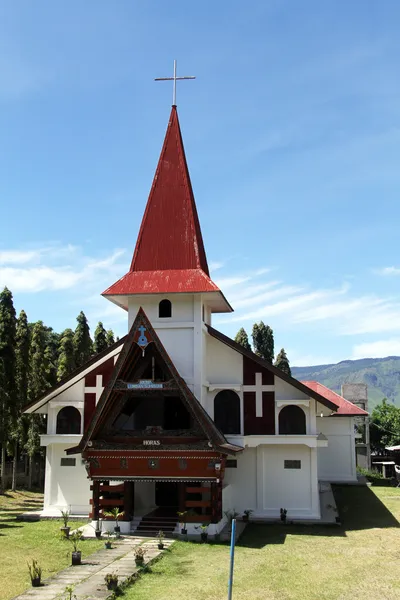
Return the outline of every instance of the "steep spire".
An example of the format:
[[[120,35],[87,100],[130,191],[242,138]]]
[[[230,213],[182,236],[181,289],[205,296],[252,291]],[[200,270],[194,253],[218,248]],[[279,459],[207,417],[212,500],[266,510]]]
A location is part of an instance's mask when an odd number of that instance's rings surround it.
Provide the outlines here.
[[[152,271],[178,269],[201,269],[209,276],[208,266],[186,159],[176,107],[173,105],[163,146],[145,211],[139,233],[130,271]]]
[[[118,305],[127,308],[129,295],[135,294],[168,293],[218,293],[219,299],[215,305],[215,309],[222,312],[231,312],[231,308],[214,282],[210,279],[208,266],[196,206],[188,170],[176,106],[172,106],[170,117],[164,142],[143,218],[129,272],[102,294]]]

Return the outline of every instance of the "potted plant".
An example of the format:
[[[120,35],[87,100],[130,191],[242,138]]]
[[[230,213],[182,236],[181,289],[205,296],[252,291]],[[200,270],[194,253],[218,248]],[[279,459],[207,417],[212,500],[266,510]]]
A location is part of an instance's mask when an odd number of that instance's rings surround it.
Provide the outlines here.
[[[117,590],[118,586],[118,575],[114,573],[107,573],[104,579],[108,590]]]
[[[247,509],[245,510],[244,511],[243,516],[242,518],[244,522],[248,522],[251,514],[254,512],[252,509]]]
[[[70,526],[69,528],[68,524],[70,517],[70,511],[66,509],[64,510],[60,510],[62,517],[64,525],[64,527],[60,528],[60,530],[67,539],[69,536],[70,530]]]
[[[97,539],[101,539],[102,531],[102,524],[100,519],[99,518],[96,522],[95,535]]]
[[[105,516],[113,518],[115,520],[115,524],[114,531],[116,534],[120,534],[120,528],[118,522],[120,518],[124,515],[124,513],[120,511],[118,507],[115,507],[109,511],[105,512]]]
[[[206,541],[207,543],[208,536],[208,532],[207,532],[209,525],[210,524],[202,524],[196,527],[196,529],[201,529],[201,535],[200,533],[201,539],[201,541],[205,543]]]
[[[32,564],[28,563],[27,562],[31,581],[32,587],[38,587],[41,585],[41,581],[42,569],[39,564],[37,560],[33,559],[32,560]]]
[[[224,513],[227,519],[230,526],[231,528],[233,519],[236,519],[239,515],[240,514],[236,512],[235,509],[230,509],[232,510],[228,510]]]
[[[77,530],[70,534],[69,539],[72,543],[73,544],[72,561],[72,566],[76,566],[81,564],[81,551],[78,549],[79,543],[82,539],[83,535],[81,530]]]
[[[161,530],[160,529],[157,535],[158,543],[158,549],[160,549],[160,550],[164,549],[164,545],[163,540],[165,536],[164,532]]]
[[[108,539],[106,540],[105,541],[105,549],[111,549],[112,547],[112,542],[111,540],[112,532],[107,530],[104,532]]]
[[[186,535],[187,533],[186,523],[187,511],[182,511],[184,512],[178,512],[177,514],[180,520],[181,532],[182,535]]]
[[[143,566],[144,564],[144,560],[146,552],[146,548],[145,548],[142,546],[138,546],[135,550],[135,562],[137,566]]]
[[[280,511],[280,520],[283,522],[281,523],[286,523],[287,517],[287,509],[283,508],[281,508]]]

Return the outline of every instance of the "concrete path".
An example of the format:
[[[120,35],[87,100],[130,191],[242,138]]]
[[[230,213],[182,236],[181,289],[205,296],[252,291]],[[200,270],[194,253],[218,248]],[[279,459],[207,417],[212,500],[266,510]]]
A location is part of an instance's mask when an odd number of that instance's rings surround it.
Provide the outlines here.
[[[158,550],[157,541],[138,537],[127,537],[114,542],[111,550],[100,550],[82,560],[82,565],[67,568],[54,576],[43,581],[43,585],[38,588],[31,588],[21,595],[17,596],[14,600],[58,600],[65,597],[64,590],[69,585],[74,585],[74,593],[79,600],[104,600],[112,595],[112,591],[108,591],[104,579],[105,575],[109,573],[117,573],[120,585],[140,569],[135,565],[135,548],[140,545],[146,547],[145,564],[149,564],[165,550]],[[174,540],[164,540],[165,548],[169,547]]]

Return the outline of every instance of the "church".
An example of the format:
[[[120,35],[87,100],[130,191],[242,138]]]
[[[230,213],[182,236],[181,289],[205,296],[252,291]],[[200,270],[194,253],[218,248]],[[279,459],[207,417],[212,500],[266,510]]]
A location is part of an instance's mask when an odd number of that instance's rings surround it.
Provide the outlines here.
[[[211,535],[222,531],[230,511],[252,511],[252,520],[279,519],[281,509],[287,510],[287,519],[319,521],[322,513],[321,490],[332,482],[356,482],[355,437],[354,419],[368,413],[317,382],[301,382],[289,376],[215,329],[212,324],[213,314],[233,312],[228,300],[211,278],[186,159],[177,110],[174,103],[129,271],[101,294],[127,313],[128,334],[64,379],[25,409],[26,413],[46,413],[47,430],[40,443],[47,449],[43,516],[58,516],[66,507],[75,515],[86,515],[96,521],[115,506],[122,512],[121,532],[138,531],[151,526],[152,518],[169,525],[170,532],[179,532],[178,511],[190,534],[201,524],[207,524]]]

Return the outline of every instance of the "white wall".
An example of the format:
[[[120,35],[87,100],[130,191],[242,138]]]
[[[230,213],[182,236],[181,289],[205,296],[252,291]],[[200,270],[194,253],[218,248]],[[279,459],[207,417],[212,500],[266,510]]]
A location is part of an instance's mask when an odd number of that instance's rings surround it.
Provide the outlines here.
[[[84,377],[61,393],[53,400],[48,403],[47,430],[47,434],[56,434],[56,420],[58,412],[65,406],[74,406],[80,410],[82,422],[83,424],[83,413],[84,391],[85,382]]]
[[[137,295],[129,297],[129,330],[133,322],[137,315],[139,308],[142,307],[154,328],[157,328],[157,323],[180,322],[193,322],[194,316],[193,308],[194,298],[192,294],[152,294],[148,295]],[[172,308],[172,318],[159,318],[159,302],[164,299],[171,300]]]
[[[63,444],[52,444],[47,447],[46,458],[46,479],[44,505],[44,512],[49,514],[53,513],[58,514],[58,509],[67,507],[74,514],[88,514],[90,511],[90,500],[91,496],[90,487],[90,482],[87,478],[86,470],[82,462],[81,455],[75,455],[67,458],[75,458],[76,466],[61,466],[61,458],[66,458],[65,450],[70,446]]]
[[[246,448],[237,458],[237,468],[227,468],[225,471],[224,484],[229,485],[232,491],[229,497],[232,506],[228,506],[228,509],[233,508],[238,512],[242,514],[245,509],[250,509],[255,510],[257,506],[256,479],[257,452],[256,448]],[[223,502],[223,511],[227,510]]]
[[[325,435],[328,439],[328,447],[324,448],[318,448],[318,476],[320,480],[335,482],[357,481],[356,473],[355,450],[354,425],[352,417],[317,417],[317,430]]]
[[[230,348],[218,340],[207,334],[206,357],[206,371],[205,375],[207,380],[210,384],[217,383],[236,384],[240,385],[243,381],[243,356],[239,353]]]

